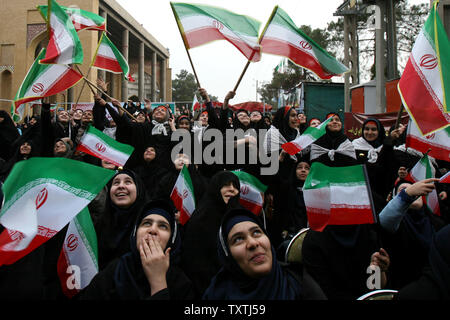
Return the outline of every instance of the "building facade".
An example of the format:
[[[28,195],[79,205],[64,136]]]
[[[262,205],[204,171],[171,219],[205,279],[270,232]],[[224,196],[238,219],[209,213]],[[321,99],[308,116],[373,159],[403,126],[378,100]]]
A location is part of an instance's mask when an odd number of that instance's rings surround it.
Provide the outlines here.
[[[83,47],[84,55],[83,64],[79,66],[82,73],[91,81],[95,83],[100,76],[109,84],[107,94],[121,101],[125,101],[134,95],[141,101],[148,99],[152,101],[171,101],[171,70],[169,66],[169,51],[147,31],[122,7],[115,0],[58,0],[59,5],[75,7],[98,14],[106,19],[106,25],[108,36],[114,44],[122,53],[129,63],[131,76],[137,81],[129,82],[124,79],[122,74],[115,74],[89,67],[94,57],[102,31],[83,30],[78,33]],[[40,50],[48,44],[48,36],[45,22],[37,9],[37,5],[47,5],[47,0],[0,0],[0,67],[0,108],[9,112],[11,103],[6,100],[12,100]],[[71,102],[93,102],[93,94],[87,85],[83,86],[84,81],[80,81],[77,85],[51,98],[52,102],[64,103]]]

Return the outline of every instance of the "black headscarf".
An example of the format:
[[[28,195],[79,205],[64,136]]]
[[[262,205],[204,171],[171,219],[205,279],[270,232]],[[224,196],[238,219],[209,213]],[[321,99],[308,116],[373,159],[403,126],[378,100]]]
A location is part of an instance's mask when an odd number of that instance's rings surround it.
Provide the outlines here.
[[[243,209],[234,209],[227,212],[222,221],[218,236],[218,255],[220,260],[223,265],[219,272],[213,279],[209,287],[204,294],[203,299],[208,300],[293,300],[301,298],[301,284],[294,276],[284,270],[278,262],[274,248],[271,245],[272,257],[272,268],[269,274],[258,279],[252,278],[245,274],[231,255],[228,245],[228,234],[232,227],[236,224],[243,221],[250,221],[256,223],[267,236],[267,233],[261,220],[250,211]]]
[[[291,111],[293,108],[289,106],[285,106],[277,110],[272,123],[275,128],[277,128],[282,135],[287,141],[291,141],[295,139],[298,135],[298,131],[295,129],[290,127],[289,124],[289,119]]]
[[[441,290],[444,299],[448,300],[450,297],[450,225],[447,225],[438,231],[433,238],[430,248],[429,259],[430,266],[433,272],[433,276]]]
[[[362,132],[363,132],[362,136],[372,147],[377,148],[381,145],[383,144],[385,137],[385,131],[384,127],[378,119],[374,118],[369,118],[364,121],[362,128]],[[368,122],[373,122],[376,124],[378,131],[378,136],[376,140],[372,141],[368,141],[364,136],[364,129]]]
[[[137,247],[137,242],[136,233],[142,220],[147,216],[151,214],[157,214],[162,216],[170,222],[171,234],[167,246],[164,250],[171,248],[170,255],[170,266],[174,263],[179,255],[181,240],[179,234],[175,217],[175,209],[172,203],[164,200],[155,200],[146,204],[140,211],[134,224],[134,228],[130,238],[130,251],[122,256],[119,261],[115,270],[114,279],[118,295],[123,299],[143,299],[150,296],[150,287],[142,266],[139,250]]]

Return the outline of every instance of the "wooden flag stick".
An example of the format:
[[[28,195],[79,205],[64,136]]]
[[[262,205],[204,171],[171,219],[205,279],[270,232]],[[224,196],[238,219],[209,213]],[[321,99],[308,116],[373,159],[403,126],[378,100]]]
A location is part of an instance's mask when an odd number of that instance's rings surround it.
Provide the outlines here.
[[[80,92],[76,101],[75,107],[78,104],[83,91],[86,84],[86,82],[84,81]],[[91,65],[88,70],[86,78],[87,77],[88,77],[90,73],[92,66],[93,65]]]
[[[402,103],[399,110],[396,121],[394,129],[397,129],[399,125],[401,117],[403,110],[403,103]]]

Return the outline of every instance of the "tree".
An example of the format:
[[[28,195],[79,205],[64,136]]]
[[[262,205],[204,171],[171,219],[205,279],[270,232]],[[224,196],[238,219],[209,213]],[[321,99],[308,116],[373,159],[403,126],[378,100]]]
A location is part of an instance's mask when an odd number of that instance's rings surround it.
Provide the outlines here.
[[[200,101],[201,98],[197,91],[198,90],[197,83],[193,74],[190,73],[186,70],[182,69],[179,74],[176,75],[176,79],[172,80],[172,97],[175,102],[180,101],[193,101],[194,93],[197,95],[197,99]],[[211,101],[218,101],[217,97],[210,94]]]

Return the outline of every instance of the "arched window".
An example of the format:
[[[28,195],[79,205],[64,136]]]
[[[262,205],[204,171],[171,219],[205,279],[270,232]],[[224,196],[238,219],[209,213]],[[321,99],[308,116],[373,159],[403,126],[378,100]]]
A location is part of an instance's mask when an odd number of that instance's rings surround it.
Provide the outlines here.
[[[9,100],[13,99],[11,89],[12,91],[12,74],[9,70],[5,70],[1,73],[0,82],[0,99],[5,99]],[[3,107],[7,107],[11,106],[11,102],[1,101],[1,106]]]

